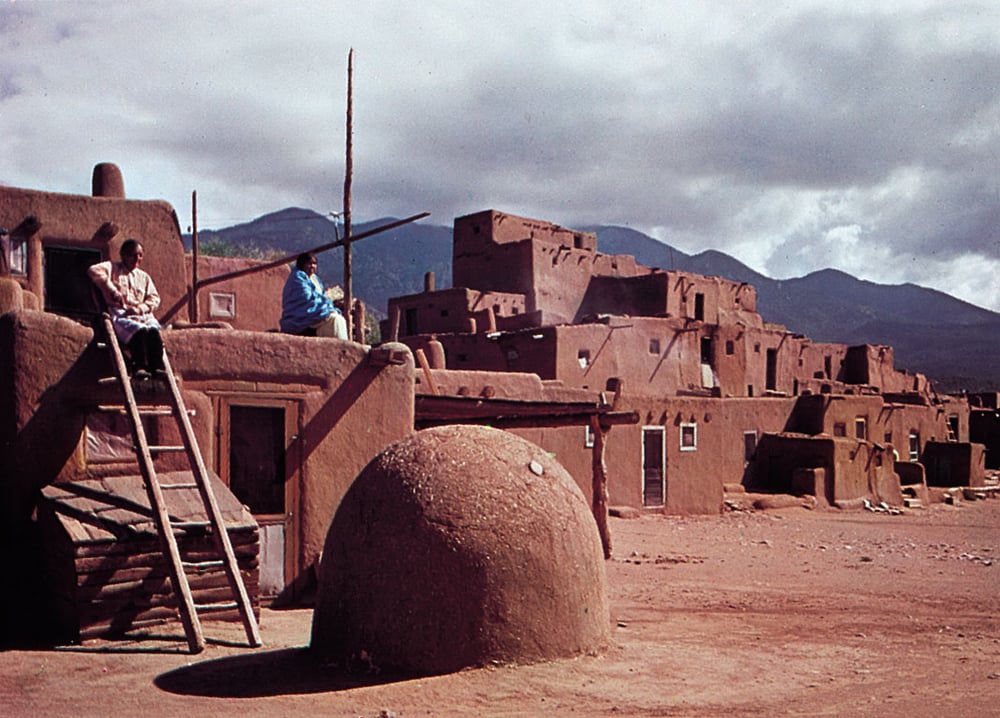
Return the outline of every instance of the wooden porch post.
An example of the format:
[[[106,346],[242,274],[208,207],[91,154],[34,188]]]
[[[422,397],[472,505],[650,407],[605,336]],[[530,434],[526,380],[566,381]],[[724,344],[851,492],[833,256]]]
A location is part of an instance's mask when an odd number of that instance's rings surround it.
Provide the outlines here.
[[[590,427],[594,442],[592,450],[592,495],[592,510],[596,521],[604,552],[605,559],[611,559],[612,549],[610,533],[608,527],[608,496],[605,455],[605,430],[601,425],[599,416],[595,414],[590,417]]]

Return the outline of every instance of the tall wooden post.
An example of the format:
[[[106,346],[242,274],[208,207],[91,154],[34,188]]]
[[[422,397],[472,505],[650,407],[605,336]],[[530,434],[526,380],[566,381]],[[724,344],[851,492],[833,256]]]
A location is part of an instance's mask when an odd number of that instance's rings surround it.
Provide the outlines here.
[[[199,248],[198,228],[197,221],[197,192],[193,190],[192,195],[192,282],[189,292],[188,313],[190,322],[195,323],[199,322],[198,301],[198,283],[199,277],[198,266],[200,253]]]
[[[592,450],[592,511],[596,521],[604,552],[605,559],[610,559],[612,554],[611,538],[608,526],[608,496],[605,454],[605,430],[601,425],[598,415],[591,415],[590,420],[590,428],[594,443]]]
[[[347,325],[348,339],[353,339],[353,310],[351,226],[351,192],[353,165],[353,150],[352,143],[353,121],[353,49],[351,47],[348,58],[348,77],[346,123],[346,141],[344,195],[343,204],[344,229],[345,233],[343,246],[344,272],[343,281],[345,316]]]

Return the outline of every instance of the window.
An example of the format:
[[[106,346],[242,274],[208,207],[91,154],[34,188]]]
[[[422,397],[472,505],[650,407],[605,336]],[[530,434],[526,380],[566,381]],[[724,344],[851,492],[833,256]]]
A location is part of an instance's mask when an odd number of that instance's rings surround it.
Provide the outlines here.
[[[236,297],[234,292],[209,292],[209,317],[215,319],[234,319],[236,316]]]
[[[418,334],[418,309],[414,307],[406,308],[404,317],[405,325],[405,331],[406,335],[414,335]]]
[[[734,355],[734,344],[733,340],[726,340],[725,345],[725,351],[726,355]]]
[[[590,426],[589,424],[585,426],[585,439],[584,444],[585,448],[594,448],[594,437]]]
[[[864,416],[859,416],[855,418],[855,437],[862,440],[867,440],[868,436],[867,427],[867,418]]]
[[[919,460],[920,444],[920,438],[919,433],[915,431],[910,431],[908,438],[908,461],[915,462]]]
[[[705,311],[704,293],[696,293],[695,296],[694,319],[700,321],[704,321]]]
[[[11,237],[10,240],[10,270],[13,276],[25,276],[27,273],[26,264],[27,255],[26,240]]]
[[[697,449],[697,425],[694,423],[682,423],[680,426],[680,451],[693,451]]]
[[[580,367],[584,369],[588,367],[590,363],[590,351],[585,349],[578,350],[578,362]]]
[[[846,429],[846,422],[835,422],[833,426],[833,435],[836,437],[846,437],[847,434]]]
[[[649,341],[649,354],[659,355],[660,351],[660,340],[657,338],[651,338]]]

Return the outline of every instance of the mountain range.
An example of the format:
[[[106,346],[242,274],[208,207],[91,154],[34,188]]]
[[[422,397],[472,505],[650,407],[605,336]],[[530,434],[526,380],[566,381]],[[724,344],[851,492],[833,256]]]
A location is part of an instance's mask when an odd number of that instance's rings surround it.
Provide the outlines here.
[[[765,320],[821,342],[888,344],[894,347],[896,366],[931,376],[939,391],[1000,391],[1000,315],[938,291],[911,284],[885,285],[861,280],[834,269],[819,270],[800,278],[776,280],[760,274],[725,253],[710,249],[692,256],[640,232],[619,226],[582,226],[577,229],[597,233],[599,252],[632,255],[642,265],[723,277],[752,284],[758,291],[758,310]],[[361,240],[352,246],[353,290],[376,315],[384,315],[389,297],[421,292],[426,271],[434,271],[437,289],[451,286],[452,227],[414,222]],[[308,209],[287,208],[229,228],[199,231],[200,246],[205,253],[275,256],[297,253],[339,239],[339,227],[327,218]],[[339,248],[322,253],[319,272],[327,285],[341,283],[343,255]],[[394,221],[391,217],[352,225],[355,235]]]

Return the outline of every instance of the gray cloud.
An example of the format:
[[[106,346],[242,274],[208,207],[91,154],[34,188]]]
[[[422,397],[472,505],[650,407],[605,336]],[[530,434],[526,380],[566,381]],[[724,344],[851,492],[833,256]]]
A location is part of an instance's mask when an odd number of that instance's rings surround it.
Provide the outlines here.
[[[916,281],[1000,310],[1000,241],[1000,8],[992,2],[901,1],[876,10],[865,2],[726,3],[558,2],[443,0],[412,5],[375,0],[358,7],[320,1],[289,4],[145,1],[134,3],[23,2],[0,5],[0,147],[0,183],[86,193],[91,165],[104,160],[121,164],[130,196],[171,200],[182,218],[188,215],[191,190],[198,190],[200,225],[231,225],[292,204],[330,212],[340,205],[343,179],[345,70],[348,47],[355,47],[355,216],[362,218],[429,210],[444,225],[454,217],[489,206],[569,224],[620,223],[651,233],[687,252],[718,248],[773,276],[796,276],[830,265],[876,282]]]

